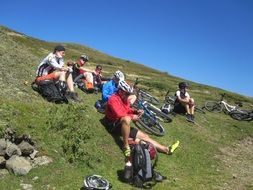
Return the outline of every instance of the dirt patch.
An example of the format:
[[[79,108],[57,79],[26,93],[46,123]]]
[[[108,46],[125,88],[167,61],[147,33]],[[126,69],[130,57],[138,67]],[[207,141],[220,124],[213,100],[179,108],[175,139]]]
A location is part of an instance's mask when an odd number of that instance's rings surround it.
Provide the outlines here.
[[[24,35],[13,32],[7,32],[8,35],[13,36],[17,36],[25,38],[25,36]]]
[[[239,190],[253,189],[253,137],[247,137],[230,146],[224,148],[220,148],[221,154],[214,157],[222,161],[223,165],[223,170],[222,172],[226,173],[228,176],[228,180],[225,182],[223,187],[217,188],[220,189],[241,189]]]

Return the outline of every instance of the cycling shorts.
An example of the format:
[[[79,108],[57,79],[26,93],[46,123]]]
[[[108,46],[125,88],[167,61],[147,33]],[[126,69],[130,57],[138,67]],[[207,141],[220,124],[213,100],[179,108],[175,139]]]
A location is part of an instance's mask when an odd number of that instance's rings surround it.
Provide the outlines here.
[[[109,131],[110,133],[115,134],[122,136],[121,131],[121,124],[120,120],[114,121],[115,122],[109,121],[109,120],[105,118],[106,125],[110,128]],[[129,138],[131,138],[135,140],[137,135],[138,129],[134,128],[135,127],[130,127],[130,131]]]

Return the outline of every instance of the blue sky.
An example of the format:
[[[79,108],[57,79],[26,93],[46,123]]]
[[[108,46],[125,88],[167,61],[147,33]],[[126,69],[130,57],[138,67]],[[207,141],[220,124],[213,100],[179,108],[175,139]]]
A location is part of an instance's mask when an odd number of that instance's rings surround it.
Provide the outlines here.
[[[113,56],[137,62],[173,75],[197,82],[221,88],[245,95],[253,97],[253,1],[249,0],[70,0],[53,1],[49,0],[38,1],[34,0],[6,0],[1,2],[0,13],[0,24],[34,37],[48,41],[73,42],[88,46]]]

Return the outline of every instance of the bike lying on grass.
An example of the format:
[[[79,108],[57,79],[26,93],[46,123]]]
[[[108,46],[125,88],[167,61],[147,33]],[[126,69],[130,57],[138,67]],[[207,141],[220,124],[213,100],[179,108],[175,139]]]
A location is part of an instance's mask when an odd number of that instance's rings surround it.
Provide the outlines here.
[[[224,99],[224,98],[226,94],[224,93],[219,96],[221,96],[220,100],[216,101],[206,101],[205,104],[205,109],[206,109],[211,112],[218,113],[222,112],[222,111],[226,114],[230,115],[233,119],[239,120],[243,120],[248,121],[252,120],[253,115],[252,113],[253,111],[249,111],[240,109],[241,106],[242,108],[242,103],[240,102],[235,102],[236,105],[231,105],[227,103]]]
[[[155,113],[148,109],[146,102],[140,99],[138,97],[133,106],[134,107],[138,109],[142,109],[144,112],[140,119],[136,122],[134,123],[138,126],[136,127],[143,127],[147,131],[154,134],[158,136],[162,136],[165,134],[165,130],[161,124],[159,123],[158,119],[155,114]]]
[[[158,99],[150,94],[137,87],[137,86],[139,82],[139,78],[136,78],[135,82],[133,86],[133,89],[134,87],[135,91],[138,91],[138,94],[139,98],[152,104],[158,105],[160,103]]]
[[[158,120],[162,121],[163,122],[171,122],[172,120],[170,116],[161,111],[161,109],[155,106],[155,105],[159,104],[159,100],[153,96],[137,87],[137,86],[139,82],[137,77],[136,80],[133,86],[136,93],[136,95],[138,99],[143,101],[145,105],[150,111],[154,113]]]
[[[172,121],[170,117],[169,117],[165,114],[158,108],[151,104],[150,102],[153,102],[153,100],[157,100],[158,101],[155,101],[159,103],[158,99],[157,99],[151,95],[142,90],[138,88],[137,87],[138,82],[138,78],[137,78],[134,84],[134,88],[137,98],[134,104],[133,105],[135,108],[144,110],[144,112],[140,119],[136,122],[134,123],[138,126],[136,127],[142,127],[147,131],[158,136],[162,136],[165,134],[165,130],[163,126],[159,123],[159,119],[161,119],[164,121]],[[158,111],[162,112],[160,113],[160,115]],[[156,110],[157,112],[153,111]]]
[[[175,96],[171,96],[169,93],[171,92],[168,90],[165,96],[164,103],[165,104],[171,105],[170,106],[170,112],[173,112],[174,105],[176,100],[176,96],[174,95]],[[199,108],[199,107],[195,105],[194,110],[196,112],[200,113],[205,114],[205,111],[201,108]]]
[[[243,112],[236,110],[234,110],[230,112],[230,116],[234,119],[242,121],[253,121],[253,110],[249,111],[245,110],[243,110]]]

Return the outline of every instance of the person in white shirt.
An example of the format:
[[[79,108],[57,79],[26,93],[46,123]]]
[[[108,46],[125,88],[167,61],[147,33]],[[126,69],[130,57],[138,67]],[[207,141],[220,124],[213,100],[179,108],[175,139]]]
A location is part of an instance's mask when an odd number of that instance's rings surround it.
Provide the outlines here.
[[[65,48],[61,45],[59,45],[55,47],[53,52],[48,54],[42,61],[39,65],[36,72],[36,83],[38,84],[42,81],[49,80],[53,80],[58,88],[64,93],[68,87],[69,91],[69,96],[72,100],[78,101],[77,95],[74,91],[73,81],[72,76],[72,69],[68,67],[64,66],[64,60],[63,58],[65,54]]]
[[[186,120],[190,122],[194,122],[194,99],[190,97],[189,93],[187,92],[189,85],[189,83],[187,82],[180,82],[178,86],[179,86],[179,88],[176,92],[176,99],[174,107],[174,111],[177,113],[185,113],[186,115]]]

